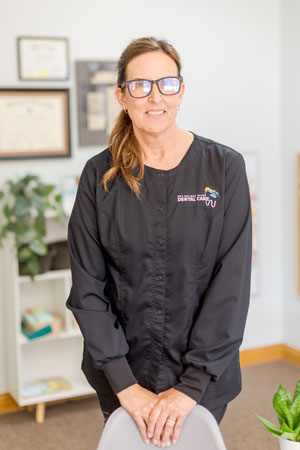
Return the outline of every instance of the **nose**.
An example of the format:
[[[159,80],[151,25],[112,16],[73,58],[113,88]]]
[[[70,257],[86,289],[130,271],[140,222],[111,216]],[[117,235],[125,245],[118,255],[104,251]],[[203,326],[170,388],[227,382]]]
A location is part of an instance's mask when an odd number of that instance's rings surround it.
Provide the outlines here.
[[[159,103],[161,100],[162,95],[159,90],[157,85],[154,83],[153,82],[151,93],[149,95],[149,100],[155,103]]]

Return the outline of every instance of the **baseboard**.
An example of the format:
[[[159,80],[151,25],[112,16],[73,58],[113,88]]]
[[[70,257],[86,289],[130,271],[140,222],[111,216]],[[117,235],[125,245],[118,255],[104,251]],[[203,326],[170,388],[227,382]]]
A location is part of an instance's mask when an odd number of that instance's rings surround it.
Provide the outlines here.
[[[295,364],[300,365],[300,351],[283,344],[273,346],[263,347],[248,350],[244,350],[240,352],[240,358],[241,366],[243,367],[254,364],[265,363],[279,360],[281,359]]]
[[[249,350],[244,350],[240,352],[240,358],[241,366],[243,367],[255,364],[264,363],[280,360],[284,360],[295,364],[300,365],[300,351],[283,344],[273,346],[257,348]],[[0,414],[4,414],[23,410],[27,407],[19,407],[17,404],[9,394],[0,394]],[[91,397],[95,394],[92,395],[51,402],[48,404],[61,403],[67,401]]]
[[[31,407],[24,407],[26,406],[21,407],[17,404],[11,396],[10,394],[6,393],[4,394],[0,394],[0,415],[3,414],[29,409]],[[47,405],[51,405],[55,404],[64,403],[67,401],[75,401],[87,398],[91,398],[96,396],[96,394],[87,394],[89,395],[80,396],[69,398],[53,401],[51,402],[47,402]]]
[[[285,345],[283,345],[283,359],[290,362],[295,364],[300,365],[300,351]]]
[[[284,359],[284,347],[281,343],[280,345],[276,345],[272,346],[256,348],[248,350],[244,350],[240,352],[240,361],[242,368],[249,365],[263,363],[270,362],[282,359]],[[300,358],[300,351],[299,353],[299,360]]]
[[[11,394],[4,393],[6,394],[0,394],[0,414],[4,414],[12,412],[19,411],[24,409],[26,408],[18,406],[16,402],[14,400],[10,395]]]

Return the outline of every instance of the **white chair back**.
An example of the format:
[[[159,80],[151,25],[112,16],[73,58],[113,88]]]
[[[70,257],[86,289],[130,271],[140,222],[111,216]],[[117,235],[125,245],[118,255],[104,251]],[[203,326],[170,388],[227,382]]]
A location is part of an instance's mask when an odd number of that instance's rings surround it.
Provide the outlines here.
[[[173,448],[177,450],[226,450],[226,448],[218,425],[213,415],[203,406],[197,405],[192,411],[186,419],[183,425],[179,439],[177,443],[171,445],[170,449]],[[153,444],[145,444],[141,437],[138,429],[134,421],[124,408],[121,407],[114,411],[108,419],[104,428],[97,450],[142,450],[159,448]]]

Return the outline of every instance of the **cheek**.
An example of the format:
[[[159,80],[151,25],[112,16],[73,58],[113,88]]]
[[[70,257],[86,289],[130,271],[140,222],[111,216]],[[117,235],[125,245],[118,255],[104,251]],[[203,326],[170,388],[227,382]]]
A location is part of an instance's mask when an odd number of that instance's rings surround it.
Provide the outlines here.
[[[127,103],[130,112],[130,116],[134,118],[141,118],[141,117],[144,113],[146,109],[146,107],[145,102],[141,101],[137,103],[137,102],[132,101]]]
[[[174,111],[177,112],[178,106],[180,103],[179,98],[170,98],[169,100],[168,98],[166,104],[168,108],[170,111]]]
[[[130,111],[130,117],[133,122],[140,123],[143,118],[144,114],[144,110],[137,108],[132,108]]]

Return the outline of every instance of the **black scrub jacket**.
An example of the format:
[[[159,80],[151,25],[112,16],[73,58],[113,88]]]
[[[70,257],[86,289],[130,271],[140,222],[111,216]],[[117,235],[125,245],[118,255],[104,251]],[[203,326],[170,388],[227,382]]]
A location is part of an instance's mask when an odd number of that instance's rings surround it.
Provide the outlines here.
[[[111,183],[109,193],[99,184],[103,175],[111,165],[111,156],[108,148],[89,159],[82,172],[75,202],[69,222],[68,235],[72,276],[72,287],[66,304],[77,320],[84,338],[84,350],[82,368],[94,389],[104,395],[108,385],[115,394],[137,382],[153,392],[158,393],[173,387],[205,406],[215,408],[233,399],[241,391],[241,376],[239,358],[239,347],[242,342],[250,295],[251,249],[252,234],[250,197],[243,156],[233,149],[194,134],[194,140],[178,166],[167,171],[146,166],[141,186],[141,199],[137,198],[121,176]]]

